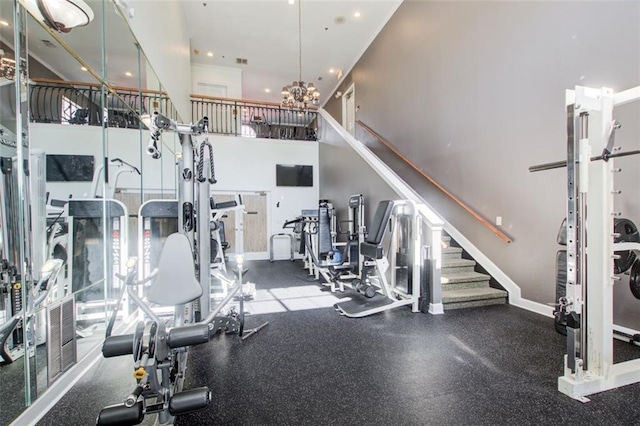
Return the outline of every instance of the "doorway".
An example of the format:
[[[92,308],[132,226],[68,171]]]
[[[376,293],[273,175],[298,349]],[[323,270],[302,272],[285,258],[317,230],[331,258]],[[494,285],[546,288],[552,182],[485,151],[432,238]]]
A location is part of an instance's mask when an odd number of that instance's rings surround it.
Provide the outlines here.
[[[342,96],[342,125],[351,135],[355,136],[355,90],[354,83],[352,83]]]

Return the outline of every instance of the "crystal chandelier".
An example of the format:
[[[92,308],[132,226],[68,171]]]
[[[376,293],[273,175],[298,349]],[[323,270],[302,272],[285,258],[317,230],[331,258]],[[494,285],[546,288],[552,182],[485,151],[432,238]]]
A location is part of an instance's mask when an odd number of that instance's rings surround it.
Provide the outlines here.
[[[310,105],[318,105],[320,94],[319,92],[312,83],[305,83],[302,79],[302,51],[301,28],[301,0],[298,0],[298,16],[299,56],[299,70],[298,81],[293,81],[290,86],[284,86],[282,89],[282,101],[281,105],[284,107],[305,109]]]

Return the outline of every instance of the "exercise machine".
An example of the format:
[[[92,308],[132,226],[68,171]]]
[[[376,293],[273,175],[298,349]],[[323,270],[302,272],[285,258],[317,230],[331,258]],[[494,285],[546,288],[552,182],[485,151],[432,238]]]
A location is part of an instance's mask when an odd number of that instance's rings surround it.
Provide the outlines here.
[[[213,150],[206,138],[208,131],[208,120],[204,118],[194,125],[182,124],[156,113],[146,121],[151,133],[151,139],[146,153],[157,159],[162,155],[157,146],[163,131],[170,130],[178,133],[182,149],[178,164],[182,181],[178,189],[177,216],[178,232],[169,235],[164,243],[156,268],[141,281],[137,281],[136,261],[132,259],[128,264],[128,273],[121,277],[129,300],[139,308],[150,322],[139,322],[133,335],[110,336],[117,310],[124,298],[124,290],[114,307],[103,348],[103,357],[133,355],[136,386],[123,403],[104,408],[98,416],[97,425],[136,424],[142,422],[146,414],[157,413],[159,424],[173,423],[175,416],[206,408],[211,401],[211,393],[207,387],[183,390],[188,350],[189,346],[204,343],[219,331],[234,332],[244,337],[244,295],[242,279],[243,267],[242,255],[237,257],[238,280],[230,280],[217,269],[217,278],[224,281],[229,290],[224,299],[211,309],[211,233],[210,226],[211,216],[210,184],[216,183],[213,164]],[[173,320],[167,324],[154,311],[151,306],[174,307]],[[225,316],[219,316],[220,312],[236,296],[240,302],[240,310],[231,309]],[[193,137],[205,134],[205,140],[201,142],[197,160]],[[146,289],[143,301],[135,287],[148,281],[150,285]],[[247,333],[252,335],[267,323]],[[208,148],[208,159],[203,153]],[[210,170],[206,177],[204,170]]]
[[[127,276],[122,277],[129,298],[144,314],[150,322],[139,321],[133,334],[110,336],[117,310],[113,311],[102,350],[105,358],[132,354],[134,360],[133,373],[136,384],[130,395],[125,398],[124,402],[103,408],[98,416],[97,425],[132,425],[142,423],[146,414],[158,414],[158,424],[172,424],[177,416],[206,408],[212,399],[211,393],[207,387],[183,390],[189,346],[205,343],[218,332],[241,333],[245,312],[233,312],[225,316],[218,316],[222,309],[242,288],[242,282],[229,281],[230,293],[200,322],[193,322],[193,304],[206,293],[195,276],[192,247],[184,234],[174,233],[167,238],[159,258],[158,268],[143,281],[136,281],[137,273],[136,269],[137,259],[129,259]],[[157,315],[149,304],[175,307],[173,321],[168,323]],[[145,294],[146,301],[140,297],[135,287],[148,281],[152,281]]]
[[[558,302],[558,309],[566,319],[567,351],[564,360],[564,373],[558,380],[558,391],[586,403],[588,395],[630,384],[640,382],[640,359],[614,364],[613,351],[613,284],[620,279],[614,269],[614,260],[621,259],[619,252],[629,251],[640,252],[640,242],[615,242],[618,233],[613,232],[614,226],[612,219],[620,215],[614,209],[614,197],[621,192],[614,189],[614,178],[622,170],[614,166],[615,158],[640,154],[640,150],[622,152],[615,145],[615,135],[621,125],[613,118],[614,107],[640,100],[640,87],[616,93],[611,89],[576,86],[574,90],[567,91],[566,101],[567,127],[567,160],[533,166],[529,170],[533,172],[563,167],[567,167],[566,294]]]
[[[360,246],[360,252],[364,259],[361,281],[353,283],[354,290],[351,300],[337,303],[333,306],[343,315],[354,318],[363,317],[403,306],[411,305],[412,312],[420,312],[421,274],[421,234],[422,221],[415,202],[409,200],[385,201],[379,203],[373,218],[370,229],[365,241]],[[384,249],[385,234],[388,234],[388,249]]]
[[[341,258],[341,262],[333,262],[328,267],[332,280],[347,281],[362,280],[362,273],[364,270],[364,257],[360,251],[360,246],[366,240],[367,230],[364,224],[364,197],[360,194],[349,196],[348,205],[348,220],[338,222],[338,234],[347,234],[347,242],[335,242],[336,248],[342,246]],[[346,232],[342,231],[341,226],[345,223],[349,224]]]
[[[63,261],[59,259],[50,259],[41,268],[39,281],[27,291],[26,306],[20,304],[20,309],[14,312],[13,315],[0,325],[0,365],[8,364],[13,362],[25,354],[25,347],[35,348],[37,344],[45,342],[43,341],[38,341],[35,334],[37,330],[34,323],[37,310],[47,299],[51,290],[55,285],[59,273],[63,265]],[[25,340],[30,339],[29,345]],[[3,264],[3,273],[5,268]]]
[[[128,234],[128,214],[126,206],[117,200],[105,199],[72,199],[67,202],[65,209],[68,229],[68,251],[67,260],[70,278],[69,288],[59,287],[57,298],[61,298],[72,292],[77,293],[76,302],[76,321],[103,321],[115,304],[121,284],[117,277],[126,272],[125,260],[128,256],[127,238]],[[124,308],[123,315],[128,315],[128,309]],[[108,247],[105,258],[104,245]]]
[[[105,157],[104,162],[95,170],[90,193],[93,198],[102,198],[113,199],[115,195],[119,177],[124,173],[137,173],[140,177],[141,173],[138,168],[119,158],[114,158],[110,160],[111,165],[107,163],[108,159]],[[100,193],[100,184],[103,183],[103,191]],[[113,173],[112,181],[110,183],[110,174]],[[113,168],[115,167],[115,171],[110,172],[110,167]],[[107,165],[105,170],[105,164]]]

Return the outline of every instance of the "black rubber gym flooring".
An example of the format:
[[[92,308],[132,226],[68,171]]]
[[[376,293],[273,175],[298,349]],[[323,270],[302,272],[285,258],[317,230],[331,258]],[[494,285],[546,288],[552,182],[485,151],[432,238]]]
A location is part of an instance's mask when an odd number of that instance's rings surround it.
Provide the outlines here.
[[[236,336],[222,336],[191,350],[185,388],[207,386],[213,391],[213,400],[207,410],[180,417],[176,423],[180,425],[533,425],[560,424],[619,425],[640,424],[640,385],[633,385],[592,396],[587,405],[571,399],[557,392],[557,378],[561,373],[565,338],[555,333],[551,319],[510,306],[496,306],[448,312],[440,316],[412,314],[407,307],[361,319],[343,318],[330,307],[333,297],[308,278],[300,262],[279,261],[272,264],[260,261],[249,263],[249,277],[259,288],[256,301],[248,305],[254,314],[246,319],[249,329],[267,320],[271,324],[243,342]],[[130,357],[99,361],[96,369],[82,379],[39,423],[43,425],[91,425],[102,406],[121,401],[133,387]],[[616,342],[616,357],[621,360],[640,356],[640,348]]]

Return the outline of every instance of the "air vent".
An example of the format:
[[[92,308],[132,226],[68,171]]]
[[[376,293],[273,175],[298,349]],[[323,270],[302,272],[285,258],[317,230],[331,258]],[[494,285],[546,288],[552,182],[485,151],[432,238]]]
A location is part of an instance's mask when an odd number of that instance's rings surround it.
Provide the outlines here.
[[[244,58],[236,58],[236,63],[239,64],[246,65],[248,62],[248,60]]]
[[[41,40],[44,45],[50,48],[56,48],[57,46],[51,42],[52,41],[45,39],[43,39]]]

